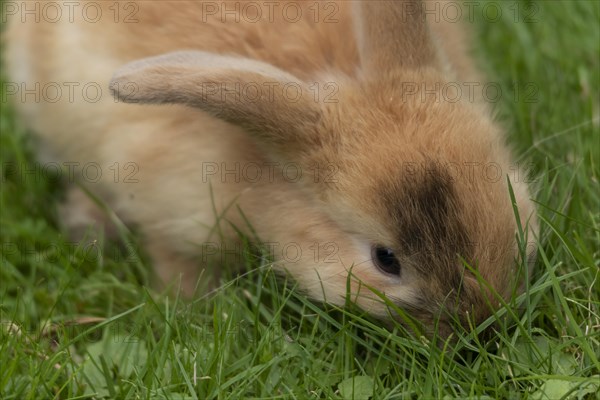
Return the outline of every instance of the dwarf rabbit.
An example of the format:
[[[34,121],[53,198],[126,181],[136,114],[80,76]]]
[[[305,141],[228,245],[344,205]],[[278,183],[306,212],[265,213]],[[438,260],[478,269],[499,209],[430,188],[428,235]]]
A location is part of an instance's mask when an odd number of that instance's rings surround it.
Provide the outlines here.
[[[74,170],[78,181],[128,223],[138,226],[160,281],[168,283],[181,276],[182,291],[191,296],[218,274],[218,259],[235,251],[241,233],[265,243],[272,251],[275,269],[289,273],[308,296],[342,306],[348,299],[379,318],[400,318],[379,294],[429,327],[439,318],[448,335],[451,319],[481,321],[514,292],[518,253],[516,236],[521,226],[531,241],[537,225],[527,185],[513,173],[516,169],[502,132],[481,96],[460,95],[460,84],[479,82],[460,23],[427,16],[425,7],[433,3],[406,0],[349,2],[328,0],[261,2],[160,1],[86,2],[54,21],[21,13],[16,2],[6,13],[9,17],[4,58],[10,83],[6,90],[29,128],[41,137],[44,158],[58,160]],[[72,228],[104,218],[89,198],[78,189],[71,189],[63,216]],[[517,203],[510,202],[507,175]],[[42,98],[34,98],[31,88],[40,88]],[[43,94],[63,88],[61,97]]]

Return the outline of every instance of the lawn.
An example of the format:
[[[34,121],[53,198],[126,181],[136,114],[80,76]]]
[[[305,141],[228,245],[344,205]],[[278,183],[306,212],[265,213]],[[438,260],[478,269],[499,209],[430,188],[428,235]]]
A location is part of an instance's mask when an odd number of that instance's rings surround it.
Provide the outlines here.
[[[118,242],[109,242],[100,237],[94,242],[71,243],[60,227],[57,210],[65,185],[35,157],[33,136],[22,128],[8,105],[3,102],[0,117],[0,399],[102,398],[139,399],[285,398],[402,399],[600,399],[600,79],[600,1],[474,2],[473,17],[477,56],[488,77],[502,93],[494,103],[498,118],[506,127],[521,163],[529,165],[532,182],[541,223],[537,266],[527,292],[499,313],[499,326],[487,343],[466,332],[459,332],[457,343],[441,347],[433,346],[426,339],[409,336],[401,327],[388,330],[356,309],[343,310],[309,301],[290,283],[270,272],[269,260],[252,251],[245,256],[249,272],[242,276],[226,275],[221,289],[190,303],[152,291],[148,261],[133,232],[123,231]],[[522,315],[514,316],[515,309],[523,310]]]

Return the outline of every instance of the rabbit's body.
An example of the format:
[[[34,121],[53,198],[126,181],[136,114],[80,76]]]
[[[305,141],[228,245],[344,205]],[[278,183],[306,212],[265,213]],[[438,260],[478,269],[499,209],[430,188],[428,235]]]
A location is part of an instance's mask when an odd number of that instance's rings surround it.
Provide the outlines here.
[[[115,24],[114,2],[101,2],[103,17],[91,24],[75,12],[75,21],[20,23],[15,18],[8,24],[6,59],[9,81],[28,85],[58,83],[64,90],[59,101],[16,101],[19,110],[55,160],[80,163],[73,170],[85,172],[78,179],[127,222],[139,226],[159,276],[166,282],[184,273],[183,289],[193,293],[198,273],[211,257],[228,255],[237,247],[235,227],[252,236],[248,221],[259,238],[269,244],[280,267],[288,270],[309,295],[342,305],[345,300],[347,276],[350,267],[358,279],[381,291],[428,321],[451,292],[464,292],[456,308],[482,317],[488,314],[482,290],[475,283],[463,284],[458,253],[470,260],[480,259],[479,272],[503,296],[507,297],[515,249],[514,236],[516,227],[504,177],[495,183],[477,176],[464,179],[471,165],[497,164],[505,175],[514,169],[499,130],[491,121],[485,106],[476,101],[452,103],[420,96],[424,83],[474,81],[478,76],[468,58],[460,27],[448,21],[430,25],[434,38],[420,46],[419,28],[404,33],[419,46],[415,56],[404,57],[401,68],[387,68],[371,76],[368,72],[387,63],[394,51],[381,39],[373,47],[352,39],[353,22],[350,2],[288,2],[301,9],[303,18],[294,22],[282,11],[286,3],[261,3],[263,19],[256,22],[251,8],[237,16],[223,12],[247,3],[137,1],[133,23],[123,22],[124,8]],[[380,272],[372,263],[372,245],[380,244],[414,253],[401,255],[402,277]],[[114,100],[108,90],[114,72],[129,62],[178,50],[202,50],[157,58],[123,67],[112,82],[112,88],[123,101],[183,103],[197,107],[129,104]],[[373,293],[353,282],[355,301],[379,316],[389,313]],[[89,219],[79,217],[92,203],[74,191],[64,217],[72,226]],[[512,182],[524,222],[532,211],[525,184]],[[357,30],[364,43],[380,34],[367,13]],[[276,91],[268,102],[247,100],[265,87]],[[500,254],[493,263],[482,259],[492,247]],[[452,180],[447,165],[459,166],[461,178]],[[416,84],[417,93],[406,97],[405,82]],[[182,82],[195,76],[194,67],[199,69],[196,87]],[[65,82],[77,84],[72,102]],[[239,71],[232,78],[219,76],[222,70]],[[99,164],[102,177],[96,177],[97,167],[85,169],[91,163]],[[298,99],[288,102],[299,86],[302,92]],[[97,86],[103,91],[98,101],[94,101]],[[241,98],[244,105],[230,106]],[[159,98],[153,91],[168,93]]]

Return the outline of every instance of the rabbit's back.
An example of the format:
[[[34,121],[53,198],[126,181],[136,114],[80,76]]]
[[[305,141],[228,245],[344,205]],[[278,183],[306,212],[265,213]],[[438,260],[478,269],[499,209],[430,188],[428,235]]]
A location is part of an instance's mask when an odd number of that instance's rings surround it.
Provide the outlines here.
[[[344,3],[291,1],[273,3],[265,2],[142,1],[126,3],[117,7],[113,2],[83,2],[81,8],[89,11],[65,15],[56,21],[19,14],[11,18],[7,35],[9,65],[31,66],[27,72],[40,79],[54,79],[62,71],[72,77],[88,71],[88,75],[110,67],[109,76],[119,66],[132,60],[178,50],[196,49],[218,53],[238,55],[267,62],[302,77],[308,76],[315,71],[330,67],[352,74],[356,66],[357,54],[351,35],[352,26],[348,7]],[[18,63],[26,53],[28,64]],[[90,18],[91,8],[98,17]],[[94,6],[86,8],[88,3]]]
[[[57,22],[41,17],[36,23],[34,15],[14,15],[9,21],[5,37],[6,47],[4,57],[9,80],[20,88],[13,102],[31,129],[42,138],[53,159],[90,160],[113,158],[115,149],[125,154],[128,147],[138,148],[145,141],[155,142],[160,126],[168,130],[171,122],[194,119],[194,126],[224,125],[210,116],[198,116],[198,112],[179,107],[150,109],[117,103],[109,93],[109,83],[114,71],[129,61],[172,51],[195,49],[225,54],[234,54],[264,61],[308,79],[314,72],[332,68],[352,75],[357,63],[356,47],[350,38],[352,28],[348,9],[343,3],[327,2],[255,2],[141,1],[124,3],[102,2],[84,2],[70,16],[66,12]],[[220,130],[203,129],[202,137],[213,151],[218,150],[211,145],[212,137],[223,138]],[[242,134],[236,147],[253,147]],[[218,154],[211,153],[209,159],[219,158]],[[220,150],[229,151],[225,145],[219,145]],[[60,90],[60,95],[55,97],[54,90]]]

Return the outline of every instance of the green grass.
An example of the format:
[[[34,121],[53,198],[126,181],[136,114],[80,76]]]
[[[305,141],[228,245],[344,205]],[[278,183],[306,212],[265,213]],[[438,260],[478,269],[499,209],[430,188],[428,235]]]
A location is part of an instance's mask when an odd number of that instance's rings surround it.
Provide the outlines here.
[[[0,160],[2,166],[0,200],[1,267],[0,272],[0,397],[4,399],[96,398],[153,399],[268,398],[318,398],[435,399],[452,398],[509,399],[599,399],[600,371],[600,190],[599,186],[600,148],[600,3],[593,1],[504,2],[502,18],[494,22],[482,17],[481,7],[475,9],[478,53],[489,77],[501,86],[504,94],[497,105],[498,114],[508,130],[523,163],[531,163],[541,223],[539,256],[528,294],[516,300],[514,306],[526,309],[522,317],[502,319],[497,332],[487,344],[460,332],[456,346],[432,347],[425,339],[408,336],[398,328],[388,331],[356,310],[346,311],[312,303],[269,271],[266,259],[247,256],[248,267],[257,269],[206,298],[187,303],[150,292],[145,259],[131,235],[123,234],[121,245],[99,239],[95,247],[71,244],[59,228],[56,208],[65,187],[50,176],[16,174],[11,165],[35,167],[32,137],[21,129],[9,107],[3,104],[0,116]],[[514,97],[514,86],[526,90],[526,95]],[[514,3],[521,12],[518,24],[514,20]],[[524,20],[533,9],[533,19]]]

